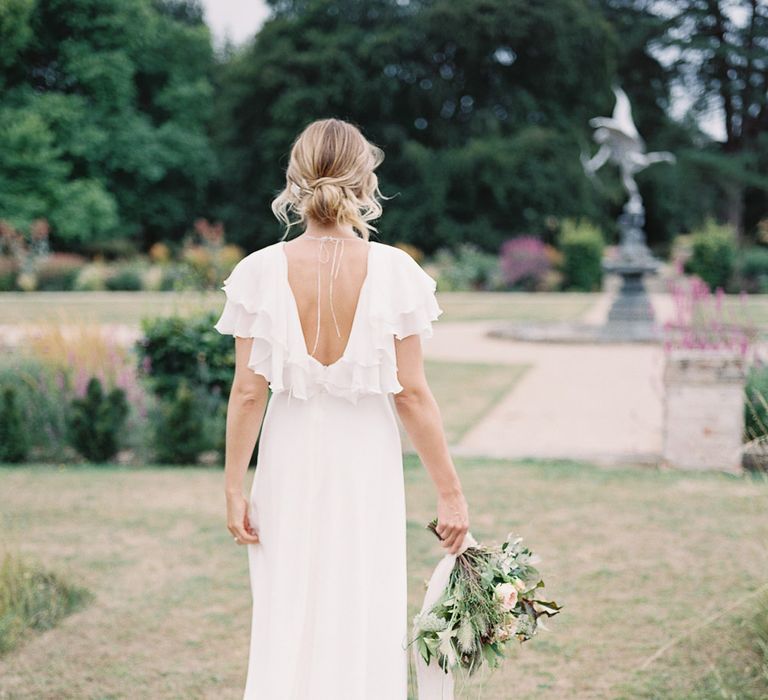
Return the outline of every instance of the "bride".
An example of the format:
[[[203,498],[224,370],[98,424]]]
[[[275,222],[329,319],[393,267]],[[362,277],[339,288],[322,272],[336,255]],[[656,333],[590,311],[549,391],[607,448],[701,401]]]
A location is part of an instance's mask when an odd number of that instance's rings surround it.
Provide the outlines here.
[[[253,606],[245,700],[407,700],[408,645],[405,496],[399,418],[435,486],[437,529],[446,553],[457,553],[468,529],[468,508],[447,444],[438,407],[425,378],[421,340],[432,336],[432,324],[442,312],[435,298],[436,282],[404,250],[370,239],[371,221],[382,215],[376,170],[384,153],[364,137],[356,126],[336,118],[311,122],[293,142],[284,188],[271,204],[274,214],[287,226],[283,239],[246,255],[224,281],[225,304],[215,329],[234,336],[236,363],[226,418],[225,486],[228,528],[236,544],[247,546]],[[250,490],[243,483],[259,433],[258,460]],[[304,230],[288,241],[293,225]]]

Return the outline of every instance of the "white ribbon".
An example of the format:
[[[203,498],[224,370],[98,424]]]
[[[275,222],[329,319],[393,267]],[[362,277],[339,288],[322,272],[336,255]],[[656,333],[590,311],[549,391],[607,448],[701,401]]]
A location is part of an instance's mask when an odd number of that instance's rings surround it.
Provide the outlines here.
[[[454,700],[454,679],[451,670],[444,671],[439,665],[435,657],[427,666],[414,643],[413,652],[418,688],[418,700]],[[458,555],[462,553],[469,547],[478,545],[471,533],[467,532],[460,548],[456,554],[447,553],[436,566],[429,581],[421,610],[421,614],[428,612],[438,600],[445,590]]]

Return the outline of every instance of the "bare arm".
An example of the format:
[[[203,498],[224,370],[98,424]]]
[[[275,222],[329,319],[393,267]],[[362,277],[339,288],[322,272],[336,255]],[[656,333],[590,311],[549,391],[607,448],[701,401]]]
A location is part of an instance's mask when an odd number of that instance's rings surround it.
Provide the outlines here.
[[[435,485],[438,496],[438,519],[437,532],[443,538],[442,545],[452,553],[456,553],[462,542],[469,526],[467,505],[459,478],[449,452],[439,407],[429,387],[424,371],[421,341],[419,335],[412,335],[400,340],[395,340],[398,371],[398,379],[404,390],[394,395],[397,412],[412,443]]]
[[[225,491],[227,507],[227,527],[239,544],[254,544],[259,541],[258,534],[250,523],[248,512],[248,500],[244,494],[244,480],[260,429],[268,396],[268,386],[265,377],[254,373],[247,366],[253,339],[236,337],[235,342],[236,368],[228,402],[226,424],[225,477]]]

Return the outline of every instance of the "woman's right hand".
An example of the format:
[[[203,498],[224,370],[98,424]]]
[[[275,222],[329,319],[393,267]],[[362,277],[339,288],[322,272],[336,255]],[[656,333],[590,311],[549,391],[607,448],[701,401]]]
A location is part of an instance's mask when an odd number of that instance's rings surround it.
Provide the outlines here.
[[[441,539],[441,546],[445,547],[450,554],[456,554],[461,546],[469,527],[469,520],[467,503],[462,492],[438,496],[437,510],[438,516],[436,530]]]
[[[244,495],[240,494],[227,494],[226,498],[227,504],[227,526],[230,532],[238,544],[259,544],[259,540],[258,531],[252,525],[250,521],[249,514],[248,502]]]

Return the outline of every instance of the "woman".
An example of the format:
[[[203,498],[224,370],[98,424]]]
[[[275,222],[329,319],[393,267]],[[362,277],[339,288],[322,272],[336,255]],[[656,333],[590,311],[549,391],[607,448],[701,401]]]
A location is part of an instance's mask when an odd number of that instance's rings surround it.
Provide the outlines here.
[[[293,143],[284,189],[271,204],[274,214],[288,226],[283,239],[243,258],[225,281],[226,303],[215,329],[235,336],[236,366],[227,411],[225,477],[228,528],[237,544],[247,545],[253,603],[250,653],[245,697],[261,700],[406,700],[407,694],[406,520],[402,455],[397,413],[437,489],[437,529],[446,551],[456,554],[468,529],[467,504],[446,444],[440,413],[424,375],[421,340],[432,335],[432,323],[442,312],[435,298],[435,282],[404,250],[369,240],[370,221],[381,216],[376,169],[384,157],[381,150],[366,140],[355,126],[335,118],[312,122]],[[249,496],[244,493],[244,478],[261,427],[258,462]],[[302,234],[287,242],[287,232],[295,224],[306,226]]]

